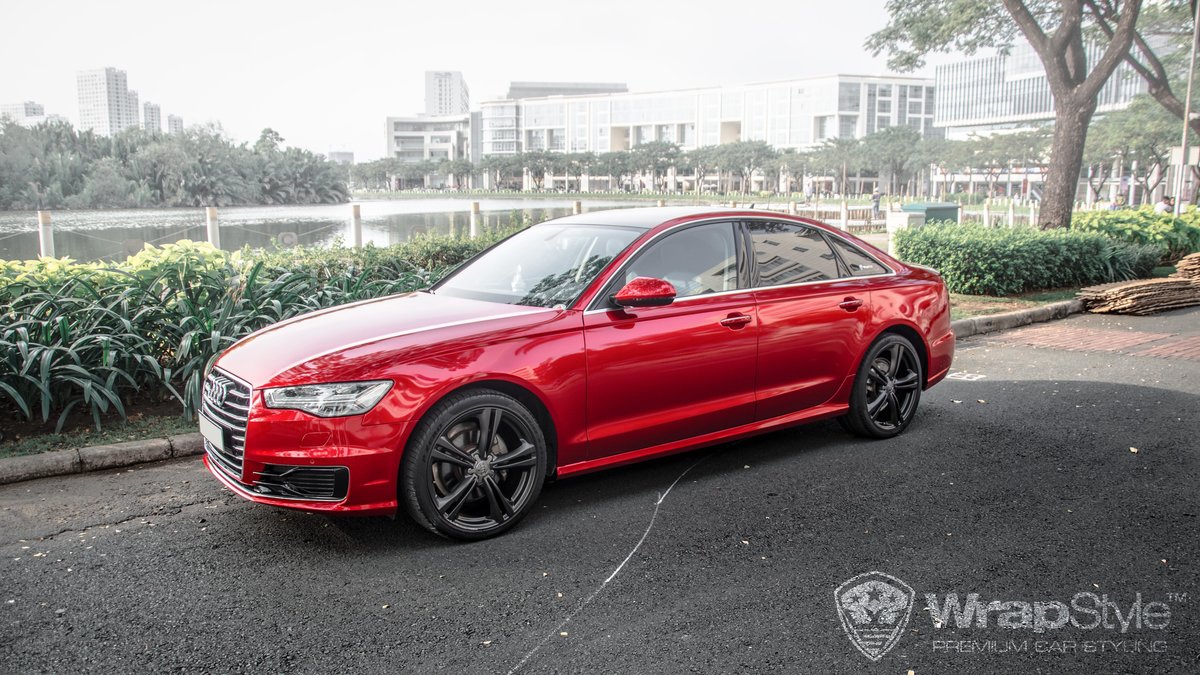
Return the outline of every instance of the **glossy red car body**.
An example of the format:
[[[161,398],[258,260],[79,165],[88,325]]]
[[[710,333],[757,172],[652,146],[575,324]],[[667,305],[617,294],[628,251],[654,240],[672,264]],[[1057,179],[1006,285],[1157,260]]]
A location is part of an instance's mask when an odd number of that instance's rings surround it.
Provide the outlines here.
[[[925,389],[942,380],[950,369],[955,344],[944,283],[934,271],[902,263],[843,232],[808,219],[761,211],[660,208],[597,212],[553,221],[637,226],[646,230],[609,264],[571,307],[544,308],[510,305],[415,292],[320,311],[277,324],[243,339],[219,358],[216,369],[250,390],[241,472],[204,458],[213,474],[236,493],[257,502],[316,511],[389,515],[397,512],[397,480],[402,454],[416,423],[436,403],[461,388],[486,385],[517,397],[539,416],[550,444],[549,475],[564,477],[739,438],[792,424],[845,414],[858,364],[872,341],[884,331],[901,331],[915,343],[924,363]],[[854,243],[891,268],[892,274],[700,295],[662,307],[631,309],[587,309],[614,271],[643,244],[680,225],[716,218],[734,220],[772,220],[808,224]],[[266,408],[263,388],[360,380],[391,380],[395,384],[374,409],[360,416],[321,419],[300,411]],[[285,498],[259,492],[254,481],[269,465],[346,467],[348,480],[345,498],[325,501]]]

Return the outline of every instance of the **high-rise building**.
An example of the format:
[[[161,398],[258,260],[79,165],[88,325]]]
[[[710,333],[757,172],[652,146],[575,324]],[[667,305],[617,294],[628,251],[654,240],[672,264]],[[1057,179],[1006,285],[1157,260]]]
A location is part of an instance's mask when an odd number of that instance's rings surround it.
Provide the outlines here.
[[[167,133],[172,134],[181,134],[184,130],[184,125],[183,118],[177,115],[169,114],[167,118]]]
[[[458,115],[470,113],[469,91],[460,71],[425,71],[425,114],[433,116]]]
[[[330,151],[327,156],[327,159],[333,163],[345,165],[350,165],[354,164],[354,153],[350,151]]]
[[[128,128],[139,126],[138,92],[129,90],[125,71],[110,67],[100,69],[77,72],[77,87],[80,116],[80,128],[85,130],[90,129],[101,135],[111,135]]]
[[[1003,54],[974,58],[938,66],[935,71],[937,98],[934,114],[934,125],[945,130],[947,137],[960,140],[971,135],[1026,128],[1053,122],[1055,116],[1052,98],[1044,67],[1035,51],[1026,41],[1019,40],[1007,55]],[[1121,63],[1098,95],[1097,113],[1103,113],[1125,107],[1134,96],[1147,90],[1145,80],[1134,73],[1129,64]],[[1093,63],[1100,55],[1101,49],[1093,44],[1087,50],[1088,63]]]
[[[143,105],[143,127],[146,131],[157,134],[162,132],[161,115],[161,107],[147,100]]]
[[[19,122],[27,118],[45,116],[44,106],[35,102],[29,101],[25,102],[12,104],[0,104],[0,118],[6,118],[15,122]]]

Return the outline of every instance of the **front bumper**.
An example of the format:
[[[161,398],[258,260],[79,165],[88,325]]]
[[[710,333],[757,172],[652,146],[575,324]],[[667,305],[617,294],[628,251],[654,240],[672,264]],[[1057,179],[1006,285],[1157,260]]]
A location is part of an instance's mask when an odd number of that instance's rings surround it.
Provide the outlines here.
[[[404,422],[380,422],[365,424],[366,416],[335,418],[317,418],[298,411],[266,409],[259,391],[254,391],[249,402],[243,436],[237,428],[226,433],[242,438],[242,452],[240,458],[221,451],[206,439],[204,462],[209,471],[224,485],[245,499],[269,505],[315,512],[348,513],[368,515],[394,515],[397,510],[397,483],[400,457],[407,438],[408,425]]]

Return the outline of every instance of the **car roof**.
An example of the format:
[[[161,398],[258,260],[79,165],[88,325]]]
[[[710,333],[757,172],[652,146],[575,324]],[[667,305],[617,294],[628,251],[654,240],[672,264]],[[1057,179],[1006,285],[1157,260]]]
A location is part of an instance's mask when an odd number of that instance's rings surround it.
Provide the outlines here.
[[[649,229],[675,219],[707,215],[720,215],[738,212],[738,210],[711,206],[673,206],[664,207],[612,208],[558,218],[545,222],[560,225],[613,225]]]

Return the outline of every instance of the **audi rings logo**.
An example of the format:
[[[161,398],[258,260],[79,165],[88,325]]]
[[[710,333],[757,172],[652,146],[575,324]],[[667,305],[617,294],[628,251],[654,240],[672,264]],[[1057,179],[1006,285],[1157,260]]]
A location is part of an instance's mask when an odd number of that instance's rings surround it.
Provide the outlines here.
[[[877,571],[873,571],[850,578],[835,590],[835,600],[838,613],[843,628],[856,648],[870,660],[877,661],[897,644],[910,618],[915,596],[913,589],[896,577]]]
[[[223,381],[216,378],[210,378],[205,381],[203,392],[203,397],[212,407],[220,408],[224,406],[228,393],[227,384]]]

